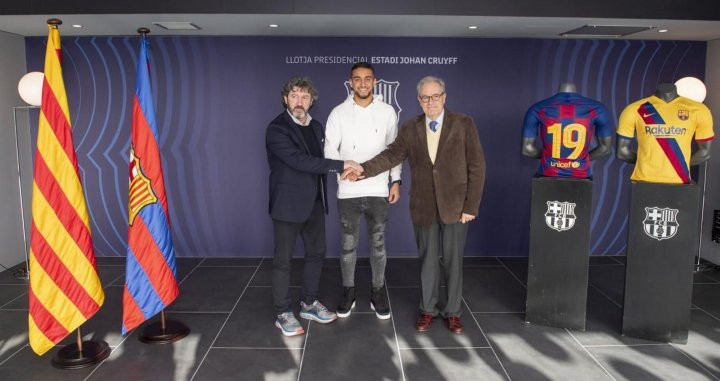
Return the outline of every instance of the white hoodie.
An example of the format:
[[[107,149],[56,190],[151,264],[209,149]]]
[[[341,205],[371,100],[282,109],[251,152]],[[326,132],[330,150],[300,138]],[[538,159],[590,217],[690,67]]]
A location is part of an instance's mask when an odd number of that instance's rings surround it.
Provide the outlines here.
[[[373,94],[373,101],[366,107],[361,107],[355,103],[351,94],[344,102],[334,108],[330,114],[326,126],[324,152],[326,158],[337,160],[353,160],[359,163],[369,160],[384,150],[397,137],[397,116],[393,107],[383,102],[381,94]],[[337,197],[341,199],[361,197],[389,197],[389,182],[400,180],[402,163],[395,167],[374,177],[355,182],[342,180],[338,174],[338,192]]]

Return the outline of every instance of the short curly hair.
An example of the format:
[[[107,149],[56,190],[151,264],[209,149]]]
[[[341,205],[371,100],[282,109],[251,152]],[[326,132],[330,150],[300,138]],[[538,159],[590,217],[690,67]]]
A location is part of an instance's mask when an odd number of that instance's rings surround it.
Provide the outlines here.
[[[287,81],[283,87],[282,92],[282,99],[283,105],[287,106],[285,103],[285,99],[288,95],[293,89],[298,88],[308,92],[311,96],[314,103],[318,98],[318,93],[312,81],[309,77],[303,76],[294,76]]]

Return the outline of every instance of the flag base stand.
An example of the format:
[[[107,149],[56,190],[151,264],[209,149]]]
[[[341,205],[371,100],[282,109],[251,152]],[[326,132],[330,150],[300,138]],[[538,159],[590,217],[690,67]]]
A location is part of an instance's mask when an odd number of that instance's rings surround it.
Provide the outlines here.
[[[77,344],[70,344],[61,349],[52,360],[52,365],[57,368],[62,369],[79,369],[93,365],[107,358],[110,354],[111,350],[108,344],[104,341],[83,341],[79,351]]]
[[[22,269],[19,269],[13,273],[13,276],[17,279],[29,280],[29,272],[24,268],[20,268]]]
[[[139,340],[144,343],[151,344],[166,344],[181,340],[190,333],[190,329],[181,322],[173,320],[165,320],[163,328],[163,322],[155,322],[146,326],[139,337]]]

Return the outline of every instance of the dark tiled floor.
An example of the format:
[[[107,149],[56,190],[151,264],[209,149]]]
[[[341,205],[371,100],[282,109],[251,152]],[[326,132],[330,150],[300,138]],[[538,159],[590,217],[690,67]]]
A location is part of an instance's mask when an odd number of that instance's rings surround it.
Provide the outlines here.
[[[168,309],[168,318],[182,321],[193,329],[188,337],[171,345],[150,346],[137,341],[138,330],[125,337],[120,334],[121,300],[124,270],[124,258],[98,258],[98,269],[107,294],[104,307],[82,327],[85,339],[106,340],[114,350],[109,359],[96,366],[80,370],[59,371],[49,364],[60,345],[43,357],[37,357],[27,345],[27,281],[13,278],[11,272],[0,273],[0,380],[336,380],[470,380],[720,380],[720,280],[718,269],[695,274],[689,341],[687,346],[653,342],[621,336],[625,260],[621,257],[592,257],[590,264],[586,331],[559,329],[524,323],[527,258],[507,258],[467,257],[464,262],[463,320],[467,332],[461,336],[448,333],[443,320],[437,319],[429,332],[419,333],[414,330],[419,298],[417,261],[413,259],[389,259],[386,274],[393,319],[379,321],[369,307],[371,270],[366,259],[359,260],[356,273],[357,305],[350,317],[328,325],[301,320],[308,333],[299,337],[284,338],[273,325],[271,277],[272,260],[256,258],[178,258],[181,297]],[[339,299],[341,277],[337,259],[327,259],[321,283],[321,299],[333,308]],[[293,261],[291,296],[297,301],[301,295],[302,260]]]

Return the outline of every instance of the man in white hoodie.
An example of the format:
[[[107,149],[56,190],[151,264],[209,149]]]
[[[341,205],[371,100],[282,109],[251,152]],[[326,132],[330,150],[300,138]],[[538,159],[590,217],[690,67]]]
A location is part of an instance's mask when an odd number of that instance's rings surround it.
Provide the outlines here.
[[[401,171],[401,164],[390,170],[363,181],[354,182],[343,180],[338,175],[338,207],[342,229],[342,240],[341,267],[343,282],[343,295],[336,312],[338,317],[348,317],[355,304],[356,295],[354,278],[359,231],[360,217],[365,215],[371,253],[370,260],[372,271],[371,307],[380,319],[390,318],[390,311],[384,277],[386,261],[385,236],[384,235],[388,212],[388,205],[398,202]],[[363,161],[369,160],[384,150],[397,137],[397,117],[394,108],[381,100],[381,95],[372,94],[376,83],[374,68],[368,62],[360,62],[351,67],[350,79],[352,94],[342,103],[334,108],[330,114],[326,126],[324,153],[327,159]]]

